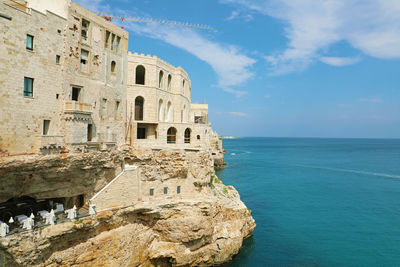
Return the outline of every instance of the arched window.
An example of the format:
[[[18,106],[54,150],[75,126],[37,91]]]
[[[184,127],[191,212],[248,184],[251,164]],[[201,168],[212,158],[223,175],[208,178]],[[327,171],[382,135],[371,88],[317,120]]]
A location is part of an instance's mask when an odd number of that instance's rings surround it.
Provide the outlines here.
[[[200,140],[200,135],[197,135],[197,140]]]
[[[159,104],[158,113],[159,121],[164,121],[164,113],[163,100],[161,99],[159,100]]]
[[[165,121],[170,122],[172,121],[172,113],[171,102],[169,101],[167,105],[167,120]]]
[[[113,61],[111,63],[111,72],[114,73],[115,73],[116,69],[116,63],[117,62]]]
[[[177,130],[173,127],[172,127],[168,129],[167,134],[167,144],[175,144],[176,142],[176,136]]]
[[[159,72],[159,88],[163,88],[164,86],[163,87],[164,83],[163,81],[164,79],[164,74],[162,70]]]
[[[184,133],[184,143],[190,143],[191,141],[191,129],[189,128],[187,128]]]
[[[182,86],[181,93],[184,94],[185,86],[185,79],[183,79]]]
[[[140,96],[137,96],[135,100],[135,120],[143,120],[144,114],[144,98]]]
[[[168,78],[168,82],[167,87],[168,91],[171,91],[171,87],[172,77],[169,73]]]
[[[138,65],[136,68],[136,84],[144,85],[145,83],[145,69],[142,65]]]

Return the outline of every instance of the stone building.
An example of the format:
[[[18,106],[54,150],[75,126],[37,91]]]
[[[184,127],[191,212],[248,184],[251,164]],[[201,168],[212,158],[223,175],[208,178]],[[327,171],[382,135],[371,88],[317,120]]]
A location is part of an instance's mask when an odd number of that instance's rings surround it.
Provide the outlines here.
[[[102,145],[114,146],[124,144],[124,121],[126,93],[126,76],[128,41],[129,33],[69,0],[45,1],[6,0],[0,3],[0,129],[0,154],[7,155],[55,153],[63,151],[82,151],[92,148],[98,149]]]
[[[212,131],[211,126],[208,120],[208,105],[204,104],[191,104],[191,82],[188,75],[184,69],[180,67],[175,67],[156,57],[152,56],[134,53],[128,53],[127,103],[127,118],[129,127],[128,136],[131,144],[136,147],[149,148],[188,148],[192,149],[209,148],[211,136],[215,135]]]

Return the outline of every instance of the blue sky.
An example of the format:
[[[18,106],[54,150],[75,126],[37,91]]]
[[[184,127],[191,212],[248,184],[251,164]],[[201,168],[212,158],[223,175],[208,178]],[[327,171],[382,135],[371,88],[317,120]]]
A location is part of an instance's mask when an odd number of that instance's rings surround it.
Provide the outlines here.
[[[192,82],[192,102],[201,103],[205,101],[209,104],[210,119],[215,130],[222,135],[249,136],[316,137],[400,138],[400,1],[394,0],[211,0],[124,0],[114,1],[92,0],[79,0],[80,4],[94,11],[101,11],[124,16],[136,16],[212,25],[216,30],[210,31],[140,23],[113,21],[130,32],[129,51],[155,55],[176,66],[181,66],[188,72]]]

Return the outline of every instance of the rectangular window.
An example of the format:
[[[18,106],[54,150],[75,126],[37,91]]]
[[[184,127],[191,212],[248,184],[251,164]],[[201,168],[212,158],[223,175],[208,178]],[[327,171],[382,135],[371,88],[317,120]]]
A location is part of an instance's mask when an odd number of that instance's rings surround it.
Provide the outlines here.
[[[43,123],[43,135],[48,135],[50,123],[50,120],[44,120]]]
[[[112,34],[111,41],[111,50],[114,50],[115,44],[114,46],[115,38],[115,34]]]
[[[164,194],[167,194],[168,192],[168,187],[164,187]]]
[[[181,186],[177,186],[177,194],[180,194],[181,192]]]
[[[24,77],[24,96],[29,97],[33,97],[33,83],[34,79],[28,77]]]
[[[81,56],[80,60],[81,66],[81,71],[87,71],[88,62],[89,52],[85,50],[81,49]]]
[[[105,118],[106,114],[107,99],[105,99],[103,98],[101,102],[101,117],[104,118]]]
[[[119,118],[120,106],[120,101],[116,101],[115,110],[115,118],[117,121],[120,117]]]
[[[93,126],[92,124],[88,124],[87,133],[87,140],[88,142],[92,141],[93,135]]]
[[[84,19],[82,19],[81,35],[81,39],[83,43],[87,43],[88,38],[89,26],[90,22]]]
[[[110,47],[109,46],[110,32],[108,31],[106,31],[105,42],[105,46],[104,44],[105,48],[106,48]]]
[[[120,42],[121,38],[118,36],[117,35],[116,48],[116,52],[118,52],[120,48],[119,45],[120,47]]]
[[[56,64],[60,64],[60,55],[56,55]]]
[[[74,101],[80,101],[81,89],[82,88],[76,87],[72,87],[72,93],[71,100]]]
[[[146,128],[137,128],[137,139],[146,139]]]
[[[26,40],[26,49],[31,50],[33,50],[33,42],[34,36],[28,34]]]
[[[154,189],[152,189],[154,188],[150,189],[150,196],[153,196],[154,194]]]

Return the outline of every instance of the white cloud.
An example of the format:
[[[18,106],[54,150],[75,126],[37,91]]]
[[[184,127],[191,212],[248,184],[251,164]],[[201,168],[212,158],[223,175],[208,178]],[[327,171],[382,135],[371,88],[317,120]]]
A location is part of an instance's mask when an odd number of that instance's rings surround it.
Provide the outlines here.
[[[237,11],[232,11],[231,15],[227,18],[225,19],[228,21],[230,21],[236,19],[239,15],[240,13]]]
[[[380,103],[383,102],[381,98],[375,97],[371,97],[373,98],[360,98],[359,101],[362,102],[376,103]]]
[[[272,74],[281,74],[304,69],[322,56],[330,65],[343,66],[350,61],[331,60],[329,55],[324,55],[324,51],[332,45],[340,41],[345,41],[355,48],[372,57],[387,59],[400,58],[400,1],[394,0],[327,0],[323,1],[295,0],[219,0],[224,3],[234,3],[242,5],[249,9],[281,20],[286,22],[285,35],[288,39],[287,48],[282,52],[266,57],[267,62],[271,65]]]
[[[355,64],[359,62],[361,58],[357,57],[320,57],[319,60],[324,63],[329,65],[336,66],[346,66]]]
[[[232,116],[239,117],[245,117],[249,115],[246,113],[241,112],[237,112],[233,111],[234,112],[230,112],[228,113]]]
[[[231,15],[224,20],[229,21],[231,21],[237,19],[242,19],[247,22],[252,21],[254,19],[252,15],[247,13],[248,14],[243,14],[238,11],[232,11]]]

